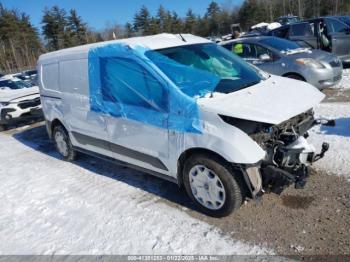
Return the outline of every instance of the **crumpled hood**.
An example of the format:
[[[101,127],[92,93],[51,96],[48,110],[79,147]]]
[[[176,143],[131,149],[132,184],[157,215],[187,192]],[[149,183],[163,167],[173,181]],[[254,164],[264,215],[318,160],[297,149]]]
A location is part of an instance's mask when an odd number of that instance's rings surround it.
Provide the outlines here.
[[[14,89],[7,89],[1,90],[0,88],[0,102],[11,102],[11,101],[19,98],[28,96],[36,94],[39,94],[39,88],[36,86],[34,86],[34,87],[18,89],[12,90]]]
[[[229,94],[218,94],[211,98],[202,98],[198,100],[198,104],[205,110],[219,114],[242,119],[273,124],[279,124],[293,117],[310,109],[322,101],[325,95],[310,84],[300,81],[272,75],[269,79],[262,81],[258,84]]]

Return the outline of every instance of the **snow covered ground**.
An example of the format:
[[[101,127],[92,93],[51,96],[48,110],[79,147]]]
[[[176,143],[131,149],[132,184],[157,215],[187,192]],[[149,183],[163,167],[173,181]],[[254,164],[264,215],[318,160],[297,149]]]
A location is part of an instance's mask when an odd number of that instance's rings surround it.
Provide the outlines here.
[[[168,182],[113,165],[85,156],[73,164],[60,160],[53,147],[48,141],[44,127],[38,127],[13,136],[0,133],[0,254],[258,254],[272,252],[260,247],[254,246],[235,241],[213,227],[186,214],[180,206],[165,204],[167,198],[175,202],[180,201],[184,194],[176,186]]]
[[[327,173],[345,176],[350,180],[350,163],[349,159],[350,155],[350,103],[323,103],[315,108],[316,117],[324,117],[328,119],[336,119],[336,127],[316,126],[310,132],[310,141],[320,150],[322,142],[327,142],[330,144],[330,148],[323,159],[315,163],[315,167],[327,171]]]

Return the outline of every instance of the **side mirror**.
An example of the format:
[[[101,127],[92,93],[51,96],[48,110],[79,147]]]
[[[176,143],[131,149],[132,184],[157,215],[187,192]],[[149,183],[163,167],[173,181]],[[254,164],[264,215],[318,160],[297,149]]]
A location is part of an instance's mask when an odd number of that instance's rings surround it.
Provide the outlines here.
[[[259,59],[264,62],[267,62],[272,60],[272,59],[269,54],[263,54],[259,56]]]

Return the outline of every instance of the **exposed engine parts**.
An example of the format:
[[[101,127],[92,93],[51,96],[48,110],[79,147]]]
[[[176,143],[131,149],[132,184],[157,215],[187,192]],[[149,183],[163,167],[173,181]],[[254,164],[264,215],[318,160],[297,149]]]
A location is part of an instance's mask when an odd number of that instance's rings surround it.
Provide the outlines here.
[[[309,166],[314,162],[322,158],[329,147],[328,143],[323,143],[321,152],[316,155],[315,148],[307,142],[306,138],[309,137],[308,130],[315,125],[320,124],[331,126],[335,126],[335,121],[322,119],[315,120],[313,112],[314,111],[310,110],[302,114],[296,116],[278,125],[274,125],[232,118],[221,116],[224,121],[239,128],[245,132],[266,151],[265,159],[259,165],[262,178],[262,185],[265,191],[271,191],[280,194],[284,188],[293,183],[294,183],[296,188],[303,188],[309,173]]]

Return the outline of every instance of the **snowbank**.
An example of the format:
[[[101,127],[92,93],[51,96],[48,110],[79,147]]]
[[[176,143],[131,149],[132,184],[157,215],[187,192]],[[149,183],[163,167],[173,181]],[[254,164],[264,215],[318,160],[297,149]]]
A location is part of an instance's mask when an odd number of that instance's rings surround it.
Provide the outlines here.
[[[341,175],[347,177],[350,181],[350,163],[349,159],[350,155],[350,103],[323,103],[315,108],[316,117],[324,117],[328,119],[336,119],[336,127],[315,126],[310,132],[310,141],[315,145],[317,149],[321,149],[321,145],[324,141],[330,143],[330,148],[325,157],[318,162],[315,163],[315,167],[326,171],[331,174]]]
[[[102,162],[93,158],[85,157],[74,163],[65,162],[59,159],[53,147],[47,140],[43,126],[14,136],[0,134],[0,240],[0,254],[152,254],[259,254],[268,252],[266,249],[249,245],[233,240],[217,230],[216,228],[189,216],[176,205],[171,205],[160,195],[172,190],[175,198],[184,193],[174,189],[176,185],[129,170]]]

